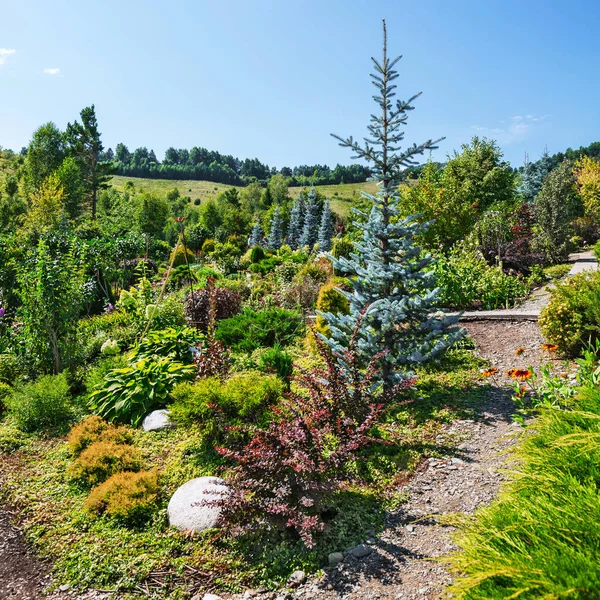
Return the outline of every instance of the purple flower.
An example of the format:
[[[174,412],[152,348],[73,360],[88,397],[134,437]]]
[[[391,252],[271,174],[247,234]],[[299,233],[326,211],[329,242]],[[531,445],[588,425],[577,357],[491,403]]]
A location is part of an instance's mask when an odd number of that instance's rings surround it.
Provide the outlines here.
[[[0,319],[2,319],[4,317],[5,313],[6,312],[4,308],[0,307]]]

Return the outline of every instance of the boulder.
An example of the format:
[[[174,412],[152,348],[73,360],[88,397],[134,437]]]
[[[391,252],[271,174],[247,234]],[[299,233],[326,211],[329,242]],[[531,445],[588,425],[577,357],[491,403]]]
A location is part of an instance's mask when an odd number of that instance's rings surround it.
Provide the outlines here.
[[[145,431],[160,431],[172,427],[172,424],[169,417],[169,411],[165,409],[160,409],[152,412],[146,416],[142,424],[142,429]]]
[[[174,526],[181,530],[191,530],[199,532],[216,527],[220,511],[220,507],[204,505],[204,501],[216,500],[221,499],[228,489],[222,479],[214,477],[198,477],[187,482],[176,490],[169,502],[167,511],[170,525]]]
[[[340,563],[344,561],[344,557],[343,553],[339,552],[332,552],[334,553],[330,553],[328,557],[328,561],[330,566],[335,566]]]
[[[355,557],[358,558],[363,558],[367,556],[373,552],[373,549],[363,544],[361,544],[349,550],[349,552]]]

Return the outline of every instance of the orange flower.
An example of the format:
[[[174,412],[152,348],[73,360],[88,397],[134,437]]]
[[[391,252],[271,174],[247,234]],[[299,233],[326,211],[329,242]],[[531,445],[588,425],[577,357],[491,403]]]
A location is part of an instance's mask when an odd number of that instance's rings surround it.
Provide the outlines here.
[[[541,346],[542,349],[550,352],[554,352],[558,350],[558,345],[552,344],[543,343]]]
[[[531,378],[534,374],[528,369],[512,369],[507,372],[508,376],[512,378],[520,381],[524,381]]]
[[[520,347],[516,349],[515,354],[517,356],[519,356],[525,352],[526,348],[524,347]]]
[[[499,370],[495,368],[491,368],[486,370],[481,373],[482,377],[490,377],[495,375],[499,373]]]

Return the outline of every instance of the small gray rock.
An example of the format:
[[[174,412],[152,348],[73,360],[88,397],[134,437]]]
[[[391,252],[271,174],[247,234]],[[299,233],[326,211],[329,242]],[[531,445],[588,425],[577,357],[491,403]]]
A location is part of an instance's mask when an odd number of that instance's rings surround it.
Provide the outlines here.
[[[373,552],[373,549],[363,544],[360,544],[349,551],[354,557],[359,558],[363,558],[367,556]]]
[[[221,600],[223,599],[219,596],[215,594],[210,593],[206,593],[203,597],[203,599],[201,600]],[[195,596],[191,599],[194,600]],[[199,600],[199,595],[197,595],[198,597]]]
[[[291,587],[297,587],[305,583],[307,578],[304,571],[299,570],[292,573],[288,579],[287,585]]]
[[[64,592],[68,591],[70,588],[70,584],[64,584],[59,587],[59,591]]]
[[[152,431],[161,431],[173,427],[169,417],[169,411],[165,409],[160,409],[152,412],[146,416],[142,424],[142,429],[147,432]]]
[[[328,559],[329,565],[334,566],[342,562],[344,558],[343,554],[340,552],[334,552],[329,554]]]
[[[181,530],[191,530],[199,532],[216,527],[220,512],[220,507],[203,505],[203,501],[219,500],[229,491],[224,480],[214,477],[198,477],[187,482],[176,490],[169,502],[167,510],[170,525],[174,526]]]

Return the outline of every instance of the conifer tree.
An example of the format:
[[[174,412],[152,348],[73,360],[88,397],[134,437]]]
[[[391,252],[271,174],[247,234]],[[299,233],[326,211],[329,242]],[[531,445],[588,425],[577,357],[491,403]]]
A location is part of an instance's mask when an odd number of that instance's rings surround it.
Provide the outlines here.
[[[521,195],[526,203],[531,204],[539,192],[539,188],[537,183],[538,179],[538,174],[536,164],[529,161],[529,157],[526,152],[523,167],[523,171],[521,177],[521,182],[517,190]]]
[[[304,217],[304,197],[302,191],[291,210],[286,242],[292,250],[296,250],[298,247],[299,239]]]
[[[406,123],[413,102],[420,94],[415,95],[407,101],[392,101],[397,73],[393,68],[400,58],[388,59],[385,20],[383,26],[383,61],[373,60],[375,73],[370,76],[379,93],[374,98],[380,110],[380,115],[372,115],[369,127],[370,138],[365,139],[364,146],[349,138],[343,139],[335,135],[341,146],[350,148],[356,158],[363,159],[372,165],[373,175],[378,180],[379,190],[376,196],[362,193],[373,205],[365,223],[355,223],[363,234],[349,258],[332,259],[335,268],[349,275],[351,291],[339,290],[350,302],[349,315],[321,313],[329,325],[331,338],[323,338],[334,350],[341,351],[349,347],[354,328],[361,317],[358,346],[362,363],[366,366],[373,357],[380,353],[381,377],[385,389],[389,391],[409,375],[410,367],[440,354],[462,335],[462,331],[454,326],[457,320],[433,312],[438,295],[432,270],[432,258],[415,245],[414,236],[423,232],[427,225],[417,223],[414,217],[400,218],[398,184],[405,169],[416,164],[415,157],[435,148],[438,141],[429,140],[420,145],[414,144],[403,150],[398,147],[405,136],[401,129]]]
[[[256,223],[253,228],[250,236],[248,240],[248,246],[251,247],[258,246],[262,246],[264,237],[263,231],[259,223]]]
[[[270,224],[270,229],[269,234],[267,240],[267,247],[274,250],[278,250],[282,244],[282,234],[283,236],[282,225],[283,225],[279,206],[276,206],[273,213]]]
[[[332,215],[330,205],[328,201],[325,201],[323,207],[318,235],[319,250],[323,252],[329,252],[331,249],[331,243],[333,231]]]
[[[317,241],[319,226],[319,205],[314,187],[311,187],[308,196],[308,201],[305,212],[303,226],[299,239],[299,246],[302,247],[308,246],[311,250]]]

